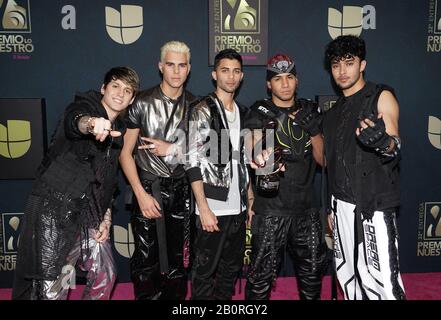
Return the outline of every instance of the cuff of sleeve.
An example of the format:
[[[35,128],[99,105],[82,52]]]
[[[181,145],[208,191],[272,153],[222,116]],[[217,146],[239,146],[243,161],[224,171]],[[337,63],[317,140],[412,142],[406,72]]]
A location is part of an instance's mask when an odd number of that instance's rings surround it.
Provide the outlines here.
[[[93,117],[88,113],[79,113],[75,115],[72,120],[71,127],[76,133],[80,135],[85,135],[80,131],[79,126],[79,120],[84,117]],[[87,131],[86,136],[88,133]]]
[[[126,121],[125,123],[127,127],[127,128],[132,129],[136,129],[140,128],[140,126],[132,123],[133,122],[130,122]]]
[[[189,169],[186,172],[190,183],[195,182],[193,181],[203,180],[200,168],[198,167],[193,167]]]

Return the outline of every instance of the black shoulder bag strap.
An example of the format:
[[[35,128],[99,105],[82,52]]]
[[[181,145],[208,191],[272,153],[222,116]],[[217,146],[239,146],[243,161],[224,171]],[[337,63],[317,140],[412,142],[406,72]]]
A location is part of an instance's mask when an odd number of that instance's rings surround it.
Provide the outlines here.
[[[276,119],[278,116],[278,110],[271,104],[269,100],[262,100],[262,103],[257,107],[255,109],[257,112],[267,118],[274,119]]]

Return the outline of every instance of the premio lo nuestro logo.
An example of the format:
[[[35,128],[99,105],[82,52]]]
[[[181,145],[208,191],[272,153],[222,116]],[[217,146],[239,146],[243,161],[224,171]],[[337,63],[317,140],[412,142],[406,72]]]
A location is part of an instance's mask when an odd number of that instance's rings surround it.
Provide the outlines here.
[[[25,54],[32,53],[34,50],[32,39],[22,35],[31,33],[31,20],[29,0],[0,0],[0,17],[1,21],[0,26],[0,53],[12,53],[14,59],[28,59],[31,58]]]
[[[1,225],[2,227],[0,231],[3,236],[3,244],[2,242],[3,247],[2,254],[14,254],[17,252],[19,243],[19,230],[22,217],[24,213],[1,213]]]
[[[427,52],[434,52],[438,53],[441,52],[441,0],[429,0],[428,24],[427,29],[428,34],[427,35]]]
[[[1,25],[0,29],[0,33],[30,33],[31,29],[30,8],[28,0],[23,1],[15,0],[0,0]]]
[[[7,271],[11,271],[15,270],[17,254],[19,243],[19,236],[22,224],[21,221],[24,213],[1,213],[0,216],[0,272]]]
[[[440,256],[441,254],[441,202],[424,202],[420,204],[419,208],[418,231],[417,256]]]
[[[248,0],[222,0],[221,13],[223,20],[223,25],[222,23],[224,33],[235,32],[248,32],[253,31],[257,32],[259,28],[259,1]],[[253,1],[254,3],[250,2]]]

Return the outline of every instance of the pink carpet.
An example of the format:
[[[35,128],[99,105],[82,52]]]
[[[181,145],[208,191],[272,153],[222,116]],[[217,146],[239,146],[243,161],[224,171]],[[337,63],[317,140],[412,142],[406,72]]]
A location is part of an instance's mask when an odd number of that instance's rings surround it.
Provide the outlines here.
[[[410,274],[403,274],[402,277],[408,300],[441,300],[441,273],[414,273]],[[298,300],[298,295],[295,278],[278,278],[272,294],[271,300]],[[133,300],[133,295],[132,283],[120,283],[116,285],[112,298],[112,300]],[[322,289],[322,300],[330,300],[331,295],[330,290],[330,276],[324,278]],[[244,296],[243,286],[245,285],[245,281],[237,282],[236,290],[237,294],[232,298],[235,300],[243,300]],[[76,289],[71,292],[69,300],[77,300],[81,298],[81,294],[84,286],[79,284]],[[0,289],[0,300],[10,300],[11,296],[11,289]],[[342,300],[342,295],[339,293],[339,299]],[[242,286],[242,290],[239,290],[240,283]]]

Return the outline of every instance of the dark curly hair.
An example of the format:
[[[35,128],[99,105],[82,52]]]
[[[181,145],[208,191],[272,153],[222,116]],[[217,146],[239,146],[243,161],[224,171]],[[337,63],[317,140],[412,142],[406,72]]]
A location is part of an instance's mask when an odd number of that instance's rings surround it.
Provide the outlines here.
[[[333,62],[354,57],[359,57],[361,61],[365,60],[366,52],[365,41],[357,36],[351,35],[344,35],[338,37],[332,41],[326,46],[325,57],[325,68],[329,71]]]

